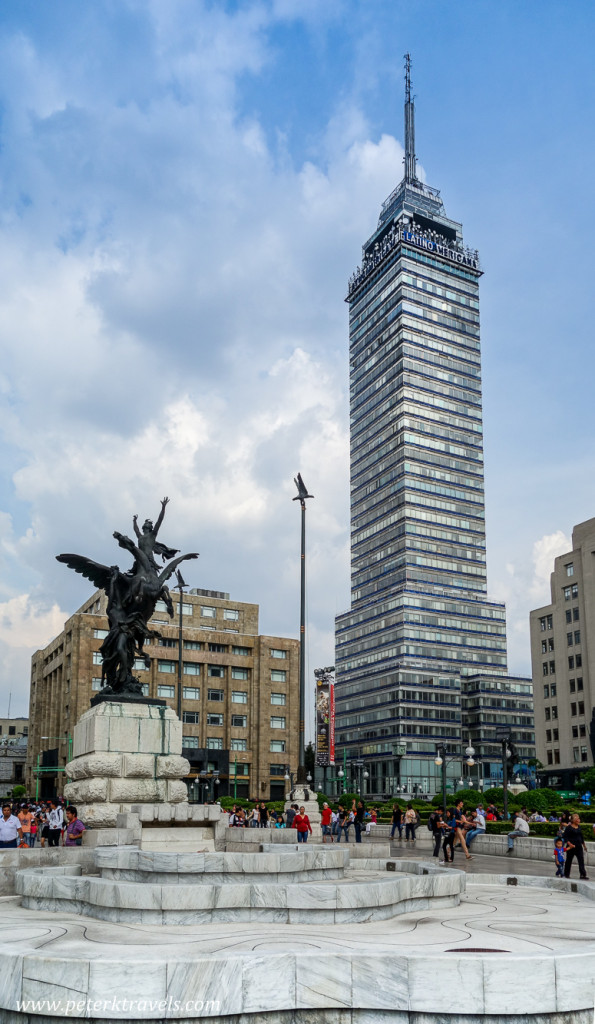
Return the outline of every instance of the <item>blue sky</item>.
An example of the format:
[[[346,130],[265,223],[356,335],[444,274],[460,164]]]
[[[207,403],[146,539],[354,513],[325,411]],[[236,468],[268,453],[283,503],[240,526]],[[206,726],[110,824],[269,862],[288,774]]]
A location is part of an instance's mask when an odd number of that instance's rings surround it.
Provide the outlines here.
[[[272,0],[260,3],[98,0],[94,4],[11,2],[0,10],[0,545],[0,708],[26,713],[30,652],[48,641],[87,595],[86,585],[53,561],[57,551],[76,550],[111,564],[116,554],[111,531],[129,529],[132,514],[156,515],[162,494],[171,496],[164,536],[170,544],[202,552],[190,584],[229,591],[240,600],[260,602],[262,632],[297,635],[298,518],[291,479],[299,468],[316,499],[309,508],[309,668],[333,661],[333,616],[348,606],[347,282],[387,195],[402,176],[402,54],[412,53],[418,156],[428,183],[441,189],[448,215],[463,222],[467,244],[479,248],[485,272],[481,290],[489,591],[508,603],[510,671],[529,672],[528,612],[546,601],[552,557],[566,549],[573,524],[595,515],[591,297],[593,270],[593,4],[363,0]]]

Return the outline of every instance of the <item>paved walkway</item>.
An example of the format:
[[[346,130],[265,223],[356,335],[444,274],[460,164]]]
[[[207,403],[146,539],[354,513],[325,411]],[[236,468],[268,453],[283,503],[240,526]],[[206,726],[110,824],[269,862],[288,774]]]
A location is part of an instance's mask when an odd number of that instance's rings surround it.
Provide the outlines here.
[[[516,856],[493,856],[478,854],[474,854],[471,860],[466,860],[462,851],[455,850],[455,857],[453,867],[467,873],[532,875],[543,877],[555,877],[555,869],[552,857],[552,863],[541,861],[524,859]],[[409,859],[436,863],[428,849],[416,849],[414,844],[393,843],[391,845],[391,855],[396,859]],[[577,867],[573,864],[572,877],[575,881],[579,878]],[[595,866],[588,867],[591,879],[595,880]]]

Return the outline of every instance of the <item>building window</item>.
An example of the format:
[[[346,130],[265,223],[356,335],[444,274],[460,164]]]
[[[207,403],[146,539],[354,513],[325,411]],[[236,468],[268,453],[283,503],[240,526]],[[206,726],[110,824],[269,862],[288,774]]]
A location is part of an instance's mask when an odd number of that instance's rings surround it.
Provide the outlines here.
[[[576,607],[572,609],[573,617],[573,621],[578,621],[579,619],[579,609],[580,608]]]
[[[568,623],[569,625],[572,621],[572,609],[567,609],[565,615],[567,625]]]
[[[576,668],[578,668],[582,667],[582,654],[577,654],[575,658],[575,664]]]
[[[238,680],[248,680],[248,669],[232,667],[231,672],[231,678]]]
[[[575,717],[577,713],[577,706],[576,702],[572,702],[571,705],[571,716]]]
[[[92,661],[94,665],[102,665],[103,663],[103,658],[99,651],[94,651],[93,654]]]
[[[551,697],[555,697],[557,692],[557,685],[553,682],[550,686],[550,693]]]
[[[167,612],[168,610],[166,603],[162,600],[157,600],[155,606],[155,611],[163,612]]]
[[[548,638],[548,651],[553,653],[554,649],[554,638]]]
[[[252,652],[250,648],[245,647],[241,646],[232,646],[232,654],[239,656],[250,656]]]
[[[582,691],[583,689],[583,678],[581,677],[577,677],[577,691]]]
[[[184,735],[182,739],[182,747],[192,749],[198,749],[199,745],[199,741],[198,737],[194,736]]]
[[[235,609],[224,609],[223,616],[224,620],[235,621],[239,621],[239,610]]]
[[[547,629],[550,630],[553,628],[553,619],[552,615],[548,615],[546,618],[547,624]]]
[[[206,743],[206,748],[208,749],[215,750],[213,749],[219,750],[223,749],[223,738],[208,737]]]
[[[559,738],[559,731],[556,727],[554,730],[553,728],[553,738],[554,742],[557,742]]]
[[[162,684],[157,686],[157,696],[165,698],[173,698],[175,695],[175,685],[168,685]]]
[[[557,720],[558,716],[558,711],[557,706],[553,705],[551,709],[552,717],[553,720]]]
[[[573,636],[572,632],[566,633],[567,637],[567,645],[572,647],[573,643]]]
[[[573,678],[569,680],[569,689],[571,693],[574,693],[576,688],[576,682],[574,678]]]
[[[547,642],[546,640],[542,640],[541,645],[541,653],[544,654],[547,652]]]
[[[214,642],[209,642],[208,647],[208,651],[216,653],[226,653],[227,649],[226,645]]]
[[[202,645],[199,641],[184,640],[183,645],[184,649],[189,650],[202,650]]]
[[[572,577],[574,574],[574,567],[573,563],[568,563],[565,565],[566,573],[567,577]]]
[[[582,762],[586,762],[588,758],[587,750],[587,746],[581,746],[581,760]]]
[[[286,745],[285,740],[270,740],[270,752],[281,753],[285,753]]]
[[[547,762],[550,766],[553,762],[553,758],[552,751],[548,749],[547,754]]]
[[[183,723],[192,724],[199,724],[199,711],[183,711],[183,717],[182,719]]]
[[[247,704],[248,695],[247,691],[232,691],[231,695],[231,699],[232,703]]]
[[[574,669],[574,656],[569,656],[568,659],[568,667],[570,670]]]
[[[286,769],[284,765],[272,764],[270,766],[270,776],[280,777],[278,776],[285,777]]]
[[[287,655],[287,651],[279,649],[271,649],[270,654],[271,658],[286,659]]]
[[[579,728],[579,732],[580,736],[584,738],[586,735],[586,726],[582,723]]]
[[[555,673],[555,661],[550,661],[549,663],[549,667],[550,675],[554,675]]]
[[[233,751],[247,751],[247,739],[231,739],[231,745],[230,749]]]
[[[584,715],[585,711],[584,705],[584,701],[579,701],[578,704],[578,714],[580,715]]]
[[[578,598],[578,585],[576,584],[572,586],[571,590],[572,598],[573,600]]]
[[[546,618],[544,617],[540,617],[539,621],[540,625],[540,630],[542,631],[546,631]]]
[[[200,664],[192,662],[183,662],[183,670],[184,674],[198,676],[200,675]]]
[[[247,715],[241,715],[233,714],[231,718],[231,724],[233,728],[247,728]]]
[[[546,685],[544,685],[544,697],[545,699],[549,698],[549,687],[546,683]]]
[[[160,637],[157,641],[157,645],[160,646],[170,648],[178,648],[178,640],[173,638]]]
[[[271,716],[270,723],[270,727],[273,729],[278,729],[285,730],[286,726],[286,718],[279,716]]]
[[[578,738],[578,728],[576,725],[572,725],[572,738],[574,739]]]
[[[201,609],[201,616],[207,618],[216,618],[216,607],[202,606]]]
[[[560,753],[559,749],[555,749],[554,752],[554,763],[556,764],[560,764]]]
[[[573,759],[574,763],[579,761],[579,748],[577,747],[573,747]]]
[[[177,663],[174,661],[158,660],[157,667],[159,672],[164,673],[175,674],[177,667]]]
[[[286,693],[275,692],[271,694],[271,704],[275,705],[284,706],[286,705]]]
[[[224,722],[223,718],[223,714],[215,713],[207,713],[207,726],[215,726],[219,727],[223,726]]]
[[[286,676],[287,674],[285,670],[271,670],[271,682],[286,682]]]
[[[208,701],[213,701],[222,702],[224,699],[224,691],[219,689],[215,689],[209,688],[207,693],[207,697]]]
[[[208,675],[211,677],[220,678],[224,678],[225,674],[225,670],[223,666],[209,665],[208,668]]]
[[[99,639],[105,639],[108,635],[109,630],[105,629],[94,629],[93,634],[94,638]]]
[[[544,662],[542,666],[542,670],[543,676],[547,676],[548,674],[548,663]]]
[[[102,681],[101,677],[92,677],[92,691],[98,691],[102,689]]]
[[[193,604],[184,602],[182,604],[182,615],[191,616],[193,613]],[[179,601],[176,605],[176,612],[179,617],[180,611],[180,606]]]
[[[546,721],[550,721],[551,715],[550,709],[549,707],[545,707],[544,711],[545,719]]]
[[[552,737],[551,730],[549,729],[547,730],[546,731],[546,742],[551,742]]]
[[[188,687],[184,686],[183,689],[183,698],[187,700],[196,700],[200,699],[200,689],[197,687]]]
[[[575,645],[580,645],[581,641],[581,637],[580,630],[578,630],[574,632],[574,641]]]
[[[571,599],[571,588],[572,587],[568,586],[563,588],[563,592],[565,601],[570,601]]]
[[[135,671],[147,671],[148,667],[143,658],[136,658],[133,663],[133,667]]]

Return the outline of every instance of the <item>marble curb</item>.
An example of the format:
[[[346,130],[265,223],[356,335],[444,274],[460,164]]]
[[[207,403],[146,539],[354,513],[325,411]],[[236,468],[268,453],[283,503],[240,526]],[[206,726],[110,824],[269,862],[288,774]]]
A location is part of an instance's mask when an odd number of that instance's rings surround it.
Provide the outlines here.
[[[229,881],[235,881],[237,875],[256,874],[263,876],[263,882],[267,876],[303,872],[317,872],[322,879],[327,871],[342,872],[349,866],[349,854],[347,850],[316,849],[284,849],[282,856],[275,847],[270,852],[224,853],[215,852],[177,853],[170,851],[151,851],[129,846],[116,848],[101,848],[96,851],[95,863],[100,872],[108,868],[114,871],[135,871],[141,873],[159,873],[177,875],[195,875],[216,874],[229,877]]]
[[[515,875],[513,871],[506,874],[478,874],[470,873],[466,876],[468,887],[492,885],[537,888],[573,893],[577,893],[589,900],[595,901],[595,883],[579,879],[523,875]]]

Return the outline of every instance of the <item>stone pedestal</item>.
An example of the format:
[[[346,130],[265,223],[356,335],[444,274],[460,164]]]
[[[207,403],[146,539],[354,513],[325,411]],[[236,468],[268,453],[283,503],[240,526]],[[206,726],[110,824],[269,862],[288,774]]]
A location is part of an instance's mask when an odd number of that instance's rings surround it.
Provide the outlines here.
[[[183,779],[191,767],[181,755],[182,743],[182,726],[173,709],[142,704],[106,701],[86,711],[74,728],[73,759],[66,766],[66,774],[70,780],[65,787],[65,797],[76,805],[81,819],[94,828],[115,828],[119,814],[129,813],[133,805],[173,805],[187,802],[187,788]]]

